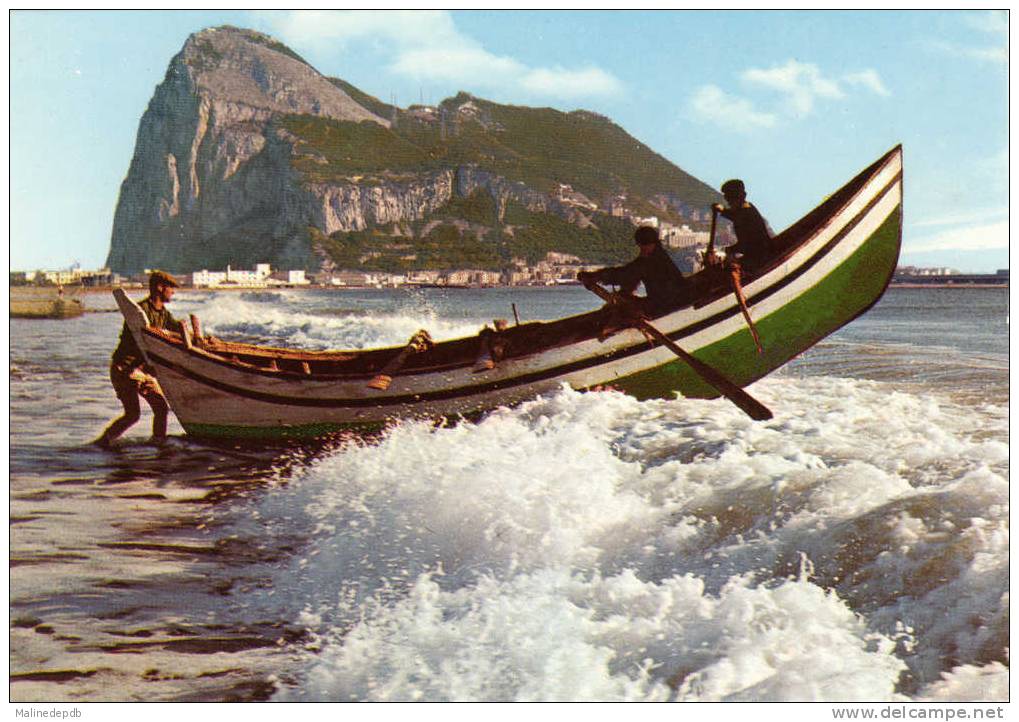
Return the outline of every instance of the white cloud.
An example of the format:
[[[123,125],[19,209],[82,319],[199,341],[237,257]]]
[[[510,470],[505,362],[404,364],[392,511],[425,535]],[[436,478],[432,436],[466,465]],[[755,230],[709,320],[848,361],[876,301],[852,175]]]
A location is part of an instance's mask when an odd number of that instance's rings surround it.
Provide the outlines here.
[[[721,127],[741,132],[747,132],[760,128],[774,127],[782,117],[803,118],[810,114],[820,99],[837,100],[848,97],[843,86],[860,87],[878,95],[888,97],[891,93],[875,69],[866,69],[846,74],[841,79],[827,78],[817,65],[790,60],[783,64],[764,69],[751,68],[744,71],[740,77],[749,87],[750,92],[759,95],[763,92],[771,91],[778,94],[778,100],[771,98],[774,110],[759,110],[760,100],[731,94],[714,85],[701,86],[692,95],[690,105],[695,118],[716,123]]]
[[[968,224],[917,239],[909,239],[903,252],[914,253],[937,251],[974,251],[1007,249],[1009,236],[1007,218],[993,222],[980,225],[972,225]]]
[[[929,218],[911,223],[912,227],[919,228],[955,226],[961,226],[986,225],[990,219],[1008,219],[1008,208],[996,208],[994,209],[986,209],[957,213]]]
[[[402,47],[426,46],[430,45],[439,46],[461,40],[448,13],[441,11],[378,11],[356,10],[348,11],[305,10],[280,13],[266,13],[262,16],[273,25],[280,36],[295,43],[312,44],[338,43],[344,45],[367,39],[382,39],[395,42]]]
[[[867,69],[859,72],[845,74],[844,79],[848,84],[862,86],[870,90],[879,95],[887,97],[892,95],[876,71],[872,69]]]
[[[969,43],[960,43],[937,39],[929,41],[932,47],[944,53],[958,57],[984,62],[1008,63],[1008,18],[1007,11],[993,10],[986,12],[960,15],[961,24],[977,32],[977,36]]]
[[[691,98],[691,110],[696,119],[714,123],[722,127],[739,132],[746,132],[759,128],[773,127],[777,122],[778,118],[775,114],[758,111],[750,100],[729,94],[714,85],[707,85],[696,89]]]
[[[742,77],[747,83],[778,91],[784,94],[796,113],[802,116],[811,113],[816,98],[825,98],[838,99],[844,97],[844,93],[837,82],[824,77],[817,65],[790,60],[783,65],[765,69],[750,69],[744,72]]]
[[[412,78],[448,81],[483,82],[507,82],[526,73],[526,68],[520,63],[512,59],[495,56],[480,48],[451,47],[429,47],[418,49],[406,50],[400,53],[391,66],[394,71]]]
[[[969,46],[938,40],[931,42],[934,48],[950,55],[982,62],[997,62],[1008,63],[1008,45],[974,46]]]
[[[530,70],[520,80],[521,84],[530,90],[548,95],[564,97],[571,97],[587,95],[611,95],[619,93],[622,89],[620,82],[613,76],[598,68],[592,67],[575,71],[556,67],[549,69],[540,68]]]
[[[484,87],[509,87],[533,94],[565,98],[615,95],[621,92],[623,86],[614,76],[596,67],[574,68],[528,66],[512,57],[491,53],[475,40],[460,33],[447,11],[337,11],[315,10],[267,14],[263,16],[283,39],[296,46],[309,45],[321,48],[329,44],[338,44],[345,48],[368,42],[384,43],[393,58],[389,68],[392,72],[421,80],[435,80]]]
[[[1003,10],[990,10],[985,12],[962,15],[964,23],[975,29],[986,33],[1007,36],[1008,32],[1008,12]]]

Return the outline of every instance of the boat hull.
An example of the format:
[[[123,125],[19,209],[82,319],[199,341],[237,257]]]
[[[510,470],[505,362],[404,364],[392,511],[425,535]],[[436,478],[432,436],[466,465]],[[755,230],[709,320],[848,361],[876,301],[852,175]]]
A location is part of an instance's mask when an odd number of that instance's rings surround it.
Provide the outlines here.
[[[388,390],[369,389],[366,377],[318,377],[276,373],[232,363],[148,329],[133,329],[165,392],[170,405],[188,434],[207,437],[308,437],[346,429],[373,430],[399,419],[470,416],[502,406],[515,404],[566,385],[580,390],[609,384],[639,398],[716,397],[717,392],[663,346],[649,341],[636,329],[627,329],[602,340],[593,338],[505,360],[492,369],[476,374],[471,365],[396,374]],[[759,354],[733,293],[724,291],[654,321],[655,326],[688,351],[742,387],[763,377],[869,309],[885,291],[897,263],[901,237],[902,199],[902,151],[897,147],[791,229],[800,234],[790,239],[787,253],[744,284],[744,294],[764,347]]]

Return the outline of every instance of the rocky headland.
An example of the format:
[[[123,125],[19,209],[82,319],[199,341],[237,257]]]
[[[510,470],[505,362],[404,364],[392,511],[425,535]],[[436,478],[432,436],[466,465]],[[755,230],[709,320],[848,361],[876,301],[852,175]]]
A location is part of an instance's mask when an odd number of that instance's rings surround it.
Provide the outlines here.
[[[631,137],[609,120],[594,113],[499,105],[462,93],[433,106],[396,107],[382,102],[339,79],[325,77],[287,47],[266,34],[224,26],[195,33],[172,60],[140,122],[135,150],[116,209],[107,264],[116,273],[134,273],[153,267],[187,271],[267,262],[282,268],[361,268],[387,270],[465,265],[492,269],[520,257],[537,258],[550,250],[568,252],[599,263],[628,257],[633,249],[621,241],[640,217],[654,217],[664,224],[702,224],[717,193]]]

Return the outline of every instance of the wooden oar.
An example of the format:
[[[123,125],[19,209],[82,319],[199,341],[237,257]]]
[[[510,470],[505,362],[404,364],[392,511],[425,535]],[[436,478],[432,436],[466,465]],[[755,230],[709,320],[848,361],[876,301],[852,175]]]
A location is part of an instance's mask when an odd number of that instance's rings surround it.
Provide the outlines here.
[[[734,293],[743,315],[747,323],[756,347],[758,355],[763,354],[763,349],[758,332],[752,319],[741,284],[741,267],[737,264],[733,263],[729,265],[730,278]]]
[[[770,410],[724,376],[717,370],[688,353],[641,316],[634,314],[634,320],[638,328],[668,348],[693,369],[702,379],[735,404],[752,418],[759,421],[771,419],[773,415]],[[609,303],[627,306],[627,302],[619,294],[609,291],[596,283],[589,283],[585,287]]]
[[[753,338],[758,354],[763,354],[763,348],[755,325],[750,315],[747,303],[741,287],[741,270],[737,262],[726,258],[726,263],[730,276],[730,280],[736,298]],[[708,242],[704,254],[704,266],[720,263],[714,249],[715,234],[719,207],[715,204],[712,208],[712,217]]]

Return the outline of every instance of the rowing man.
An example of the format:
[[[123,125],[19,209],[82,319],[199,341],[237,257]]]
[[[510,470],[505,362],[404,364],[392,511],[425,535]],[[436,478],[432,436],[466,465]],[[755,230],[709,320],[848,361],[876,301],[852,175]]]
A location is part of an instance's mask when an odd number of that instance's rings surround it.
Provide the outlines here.
[[[114,390],[124,409],[123,415],[114,420],[94,443],[108,449],[114,441],[140,419],[139,395],[149,404],[153,413],[153,442],[160,443],[165,440],[167,431],[168,405],[156,378],[152,374],[152,369],[146,365],[141,351],[125,321],[121,333],[119,343],[111,358],[110,377]],[[166,307],[180,284],[172,275],[158,270],[151,273],[149,279],[150,295],[139,304],[145,315],[149,326],[159,329],[178,330],[181,326]]]
[[[639,256],[624,266],[603,268],[592,272],[579,272],[577,278],[582,284],[587,285],[597,282],[618,286],[624,295],[631,295],[643,281],[647,298],[639,300],[643,311],[650,317],[660,316],[682,305],[688,283],[667,252],[661,245],[657,229],[650,226],[642,226],[636,229],[634,237],[639,249]]]
[[[726,249],[727,260],[739,262],[742,266],[753,268],[764,264],[772,254],[773,249],[772,234],[766,222],[755,206],[747,201],[745,186],[742,180],[734,179],[725,182],[720,188],[726,200],[728,208],[716,203],[713,207],[715,212],[731,221],[738,241]]]

